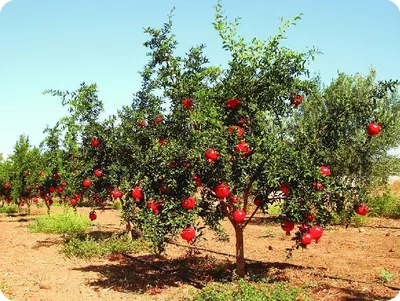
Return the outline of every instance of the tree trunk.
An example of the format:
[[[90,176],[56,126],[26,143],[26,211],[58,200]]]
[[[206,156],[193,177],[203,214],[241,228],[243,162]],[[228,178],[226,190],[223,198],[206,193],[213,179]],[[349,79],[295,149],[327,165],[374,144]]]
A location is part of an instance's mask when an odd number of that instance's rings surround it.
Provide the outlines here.
[[[237,225],[234,225],[236,237],[236,272],[239,277],[240,278],[244,278],[245,274],[245,267],[244,246],[244,240],[243,233],[244,229],[239,225],[235,224]]]
[[[130,221],[127,221],[126,226],[126,231],[130,240],[131,240],[135,239],[133,237],[132,229],[132,225]]]
[[[132,223],[129,221],[127,221],[126,224],[126,231],[128,235],[128,237],[132,240],[140,238],[142,236],[139,230],[133,227]]]
[[[31,213],[31,205],[27,204],[27,215],[30,215]]]

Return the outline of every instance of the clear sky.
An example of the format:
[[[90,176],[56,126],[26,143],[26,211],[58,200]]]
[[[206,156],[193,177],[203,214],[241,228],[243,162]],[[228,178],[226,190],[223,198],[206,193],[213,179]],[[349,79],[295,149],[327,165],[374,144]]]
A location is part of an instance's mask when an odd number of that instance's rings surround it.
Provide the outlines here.
[[[5,5],[0,15],[0,152],[11,153],[18,136],[23,133],[28,134],[32,143],[36,145],[43,139],[42,133],[47,124],[53,126],[57,120],[66,114],[59,99],[42,93],[45,89],[76,90],[81,82],[98,83],[100,97],[104,102],[107,115],[112,114],[123,105],[130,105],[133,93],[139,88],[140,80],[138,73],[146,62],[146,50],[142,44],[148,38],[143,32],[144,27],[161,27],[172,7],[176,7],[174,14],[174,31],[180,44],[177,51],[184,53],[190,46],[205,43],[210,61],[215,64],[225,64],[228,55],[221,49],[221,41],[213,27],[215,0],[70,0],[66,1],[34,0],[14,0]],[[294,27],[289,30],[286,44],[299,50],[315,45],[323,52],[311,66],[313,72],[320,72],[324,82],[328,84],[338,71],[349,73],[366,73],[371,66],[377,69],[379,79],[400,79],[400,11],[393,3],[386,0],[221,0],[228,18],[242,17],[242,24],[238,33],[250,38],[266,39],[276,33],[281,18],[291,18],[300,13],[304,14],[303,19]]]

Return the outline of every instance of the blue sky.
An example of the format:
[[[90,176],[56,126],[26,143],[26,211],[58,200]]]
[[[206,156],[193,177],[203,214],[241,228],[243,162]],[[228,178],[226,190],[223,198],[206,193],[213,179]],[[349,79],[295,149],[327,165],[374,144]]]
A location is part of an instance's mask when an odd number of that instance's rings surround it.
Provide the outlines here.
[[[228,55],[221,49],[221,42],[212,25],[216,0],[115,0],[111,1],[91,0],[46,1],[42,0],[14,0],[6,5],[0,13],[0,153],[11,153],[18,136],[23,133],[29,135],[31,142],[36,145],[43,139],[42,132],[47,124],[52,125],[66,114],[58,98],[41,94],[45,89],[76,90],[81,82],[98,83],[100,97],[104,102],[107,115],[112,114],[123,105],[130,105],[133,93],[139,88],[140,80],[138,73],[146,62],[146,50],[142,45],[147,37],[143,32],[144,27],[161,27],[172,7],[176,7],[174,14],[174,31],[180,44],[178,50],[182,55],[190,46],[202,43],[208,44],[206,52],[213,64],[225,64]],[[377,68],[379,79],[400,79],[399,49],[400,12],[394,4],[385,0],[221,0],[226,14],[231,19],[240,15],[242,24],[238,32],[247,37],[265,39],[276,33],[281,18],[291,18],[300,13],[304,14],[303,19],[294,27],[289,30],[286,44],[299,50],[316,45],[323,53],[309,68],[314,72],[320,72],[324,82],[328,84],[338,71],[349,73],[367,73],[370,67]]]

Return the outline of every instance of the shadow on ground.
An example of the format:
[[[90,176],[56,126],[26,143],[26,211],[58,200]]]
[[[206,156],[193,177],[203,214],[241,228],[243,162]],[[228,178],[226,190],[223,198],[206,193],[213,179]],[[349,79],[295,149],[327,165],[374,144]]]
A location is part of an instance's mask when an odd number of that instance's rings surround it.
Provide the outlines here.
[[[98,265],[92,265],[74,269],[85,272],[96,272],[102,276],[88,283],[91,286],[104,289],[112,289],[117,291],[139,293],[146,292],[151,293],[158,292],[169,287],[177,287],[185,283],[200,289],[212,282],[232,282],[235,266],[233,262],[227,259],[225,261],[206,256],[185,257],[174,259],[169,259],[163,256],[149,255],[127,257],[121,254],[110,256],[109,260],[116,262]],[[301,273],[310,273],[315,272],[316,267],[308,267],[282,262],[260,263],[247,263],[246,268],[251,281],[260,281],[268,277],[270,282],[277,283],[291,280],[285,274],[285,270],[295,270]],[[365,291],[360,287],[348,285],[355,288],[339,287],[330,284],[329,276],[323,276],[325,269],[320,269],[321,280],[326,280],[326,282],[312,289],[309,293],[324,293],[328,294],[333,291],[340,296],[340,300],[388,300],[392,299],[371,291]]]
[[[271,225],[273,226],[280,225],[280,218],[275,216],[254,216],[251,220],[249,224],[256,225]]]
[[[48,238],[50,239],[40,240],[36,241],[36,242],[34,246],[32,246],[32,249],[36,249],[37,250],[41,248],[48,247],[55,245],[59,245],[63,243],[63,239],[61,238]]]

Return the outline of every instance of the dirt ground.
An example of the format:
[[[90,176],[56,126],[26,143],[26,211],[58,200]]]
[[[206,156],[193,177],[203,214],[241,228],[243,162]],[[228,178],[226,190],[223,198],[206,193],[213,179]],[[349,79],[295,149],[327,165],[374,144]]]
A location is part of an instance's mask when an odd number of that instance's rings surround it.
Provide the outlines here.
[[[210,253],[204,251],[189,258],[184,257],[188,249],[173,245],[168,245],[167,256],[155,256],[147,254],[132,255],[141,260],[149,261],[169,271],[163,271],[152,269],[146,264],[121,256],[87,261],[79,259],[67,259],[60,252],[63,239],[60,235],[29,233],[27,226],[31,219],[45,213],[43,208],[33,210],[30,217],[0,215],[0,288],[9,299],[15,301],[58,300],[180,300],[196,290],[195,283],[190,284],[178,277],[179,273],[198,283],[206,283],[214,279],[217,273],[215,263],[219,263],[218,267],[223,266],[222,274],[226,277],[234,267],[232,257]],[[311,245],[305,250],[294,251],[293,258],[287,261],[285,249],[291,247],[293,243],[278,226],[267,219],[259,217],[245,229],[245,257],[262,263],[249,263],[247,267],[253,275],[269,276],[274,281],[289,281],[293,284],[305,287],[310,291],[310,300],[390,300],[398,294],[400,286],[400,220],[370,219],[369,225],[359,228],[333,227],[326,229],[320,243]],[[211,232],[206,235],[207,241],[202,241],[199,246],[220,252],[234,254],[233,232],[227,221],[224,225],[232,239],[229,243],[215,241]],[[117,210],[99,211],[95,224],[110,231],[122,229]],[[395,276],[391,281],[384,283],[378,279],[383,268]],[[78,208],[81,213],[88,214],[89,208]],[[180,238],[176,242],[185,244]]]

